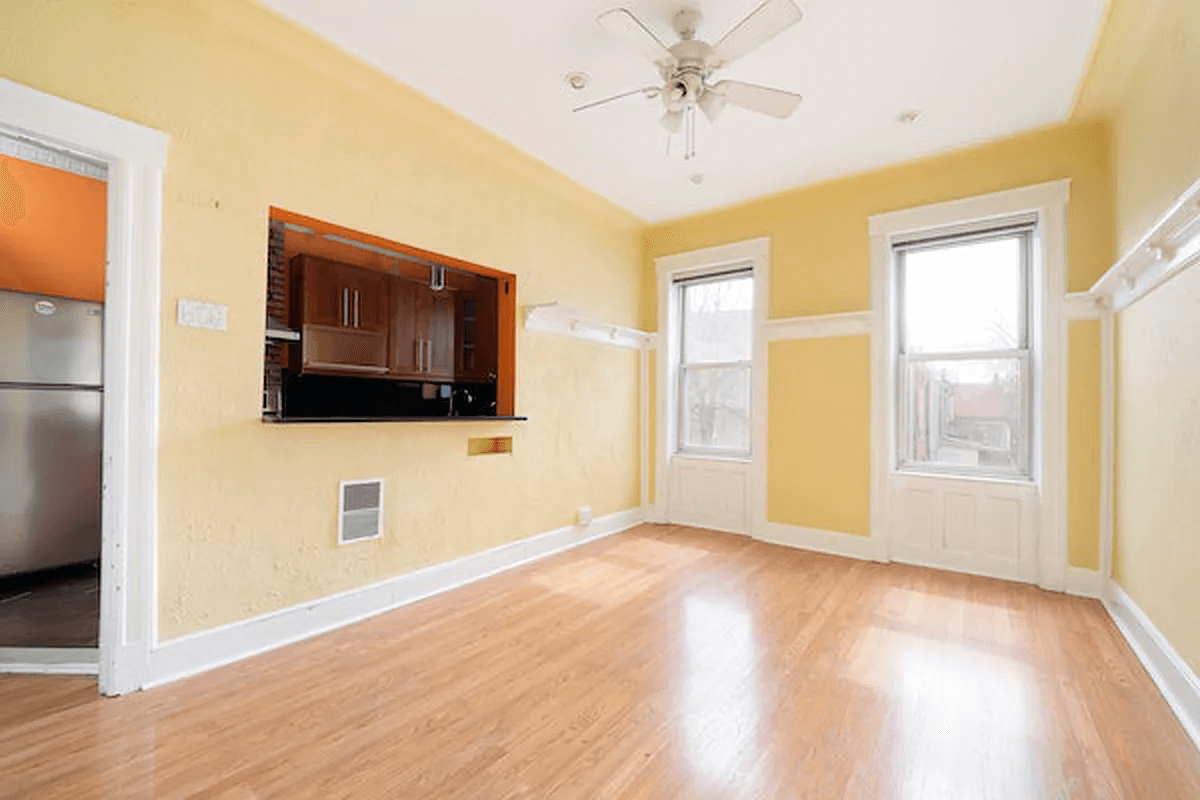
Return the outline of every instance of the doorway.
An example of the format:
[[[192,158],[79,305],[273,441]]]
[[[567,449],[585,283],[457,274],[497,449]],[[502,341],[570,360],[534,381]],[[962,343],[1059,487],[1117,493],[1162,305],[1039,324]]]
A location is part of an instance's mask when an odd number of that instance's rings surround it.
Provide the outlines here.
[[[94,318],[102,322],[100,369],[103,381],[87,384],[100,395],[100,542],[95,576],[58,574],[60,593],[90,585],[98,587],[91,601],[99,606],[95,648],[47,647],[0,651],[0,672],[97,673],[100,693],[117,695],[144,687],[155,642],[155,551],[156,531],[159,311],[162,181],[167,139],[164,134],[0,78],[0,135],[13,145],[13,156],[61,170],[68,162],[97,169],[106,177],[103,222],[103,304]],[[77,552],[42,567],[86,569]],[[59,497],[82,494],[70,483],[59,488]],[[54,380],[57,389],[77,389],[70,382]],[[50,319],[62,309],[40,307]],[[73,430],[62,436],[63,441],[77,441]],[[57,513],[66,503],[45,504]],[[91,649],[86,660],[73,651]],[[30,575],[41,570],[16,570]]]
[[[18,137],[0,134],[0,650],[9,662],[47,663],[76,672],[95,673],[98,669],[102,454],[103,340],[107,167]]]

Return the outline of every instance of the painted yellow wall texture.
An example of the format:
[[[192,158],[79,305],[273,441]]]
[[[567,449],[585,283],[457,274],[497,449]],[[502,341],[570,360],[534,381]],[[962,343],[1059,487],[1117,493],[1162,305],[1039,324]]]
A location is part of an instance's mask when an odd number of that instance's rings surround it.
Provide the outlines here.
[[[1133,75],[1126,98],[1112,118],[1118,242],[1121,253],[1130,248],[1185,189],[1200,176],[1200,4],[1190,0],[1171,0],[1164,8],[1154,32],[1154,38]]]
[[[1200,500],[1200,346],[1200,271],[1194,268],[1121,312],[1117,321],[1115,578],[1193,667],[1200,670]],[[1122,251],[1135,243],[1186,187],[1200,177],[1200,4],[1192,0],[1157,0],[1138,18],[1146,33],[1143,49],[1111,109],[1117,230]],[[1104,78],[1089,76],[1089,83]]]
[[[642,223],[448,111],[250,2],[31,2],[6,4],[0,34],[0,73],[7,78],[166,132],[171,138],[165,177],[159,527],[160,637],[164,640],[350,588],[572,523],[576,506],[589,503],[599,515],[637,506],[637,353],[538,334],[518,333],[517,409],[529,423],[448,423],[273,427],[259,422],[268,206],[275,205],[389,238],[514,272],[519,276],[520,304],[560,300],[624,325],[638,321]],[[385,477],[386,539],[339,548],[335,546],[338,479]],[[229,331],[222,334],[175,327],[172,310],[180,296],[229,304]],[[466,438],[512,433],[514,454],[467,459]]]
[[[870,386],[871,338],[867,336],[770,342],[768,349],[768,521],[807,525],[816,529],[870,536],[870,464],[862,456],[870,447]]]
[[[1099,524],[1101,416],[1101,325],[1099,319],[1071,322],[1068,327],[1068,526],[1069,562],[1071,566],[1095,570],[1100,568]]]
[[[1200,301],[1200,269],[1192,269],[1122,312],[1118,318],[1116,506],[1116,550],[1114,562],[1116,579],[1193,668],[1200,671],[1200,463],[1200,324],[1196,324]]]
[[[770,318],[779,318],[870,309],[870,263],[868,218],[876,214],[1066,178],[1072,179],[1068,224],[1068,282],[1070,291],[1087,290],[1113,261],[1112,200],[1107,126],[1100,121],[1049,128],[963,150],[777,194],[729,208],[651,226],[646,233],[646,260],[642,283],[644,296],[654,297],[657,290],[654,266],[655,257],[763,236],[771,237]],[[770,375],[772,406],[782,408],[799,399],[788,395],[802,385],[856,387],[863,395],[839,398],[820,423],[803,420],[799,414],[769,419],[769,453],[808,438],[817,424],[828,430],[866,430],[869,424],[870,362],[837,363],[832,350],[824,356],[813,355],[805,366],[814,371],[791,379]],[[774,521],[815,528],[831,520],[865,519],[869,513],[868,495],[855,479],[774,507]],[[821,475],[827,454],[811,447],[796,454],[785,470],[773,461],[768,473],[768,496],[782,499],[795,485],[794,474]],[[1098,505],[1099,465],[1082,453],[1071,458],[1072,472],[1068,477],[1072,505]],[[846,475],[869,474],[869,446],[863,444],[839,456]],[[1073,553],[1097,548],[1098,530],[1079,518],[1071,533]],[[656,330],[656,305],[643,301],[643,325]],[[1095,391],[1095,387],[1075,387],[1078,393]],[[860,507],[853,516],[845,512],[850,506]]]

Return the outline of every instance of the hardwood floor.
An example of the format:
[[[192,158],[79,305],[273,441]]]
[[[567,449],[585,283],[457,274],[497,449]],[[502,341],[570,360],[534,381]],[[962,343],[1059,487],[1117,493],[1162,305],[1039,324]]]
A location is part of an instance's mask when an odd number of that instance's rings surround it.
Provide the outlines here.
[[[730,535],[664,526],[644,526],[336,632],[176,684],[120,699],[100,699],[89,680],[0,676],[0,798],[543,798],[999,798],[1199,798],[1200,757],[1098,603],[1002,582],[897,565],[872,564],[782,548]]]

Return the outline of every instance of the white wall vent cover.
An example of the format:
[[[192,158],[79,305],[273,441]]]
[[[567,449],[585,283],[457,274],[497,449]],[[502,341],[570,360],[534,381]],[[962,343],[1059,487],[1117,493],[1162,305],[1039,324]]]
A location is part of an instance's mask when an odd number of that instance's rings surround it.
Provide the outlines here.
[[[382,538],[383,533],[383,479],[372,479],[370,480],[342,481],[340,485],[338,539],[339,544]]]

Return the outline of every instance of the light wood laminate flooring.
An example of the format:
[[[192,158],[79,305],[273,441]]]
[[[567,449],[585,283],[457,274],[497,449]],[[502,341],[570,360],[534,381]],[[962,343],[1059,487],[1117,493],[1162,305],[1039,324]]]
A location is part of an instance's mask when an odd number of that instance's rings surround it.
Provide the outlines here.
[[[84,679],[0,676],[0,798],[570,798],[869,798],[873,799],[1200,798],[1200,757],[1099,603],[1008,583],[905,566],[867,563],[773,546],[737,536],[666,526],[643,526],[344,629],[175,684],[117,699],[96,697],[94,683]]]

